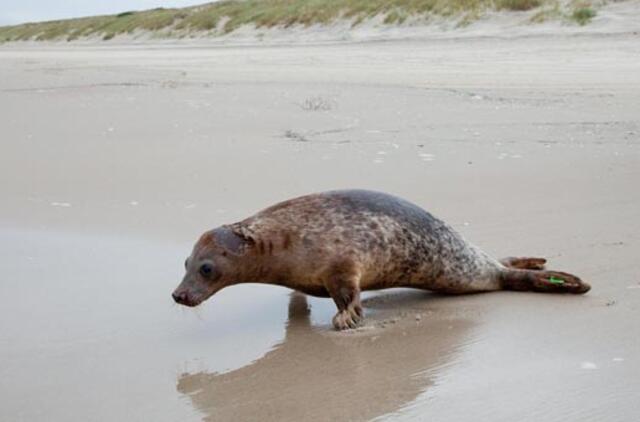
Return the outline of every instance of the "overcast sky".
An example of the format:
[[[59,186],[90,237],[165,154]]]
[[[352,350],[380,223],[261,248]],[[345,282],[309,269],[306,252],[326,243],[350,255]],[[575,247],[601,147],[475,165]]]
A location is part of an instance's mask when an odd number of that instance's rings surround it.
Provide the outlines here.
[[[211,2],[211,0],[0,0],[0,25],[7,25],[28,22],[86,16],[102,14],[111,14],[131,10],[140,10],[158,7],[181,7]]]

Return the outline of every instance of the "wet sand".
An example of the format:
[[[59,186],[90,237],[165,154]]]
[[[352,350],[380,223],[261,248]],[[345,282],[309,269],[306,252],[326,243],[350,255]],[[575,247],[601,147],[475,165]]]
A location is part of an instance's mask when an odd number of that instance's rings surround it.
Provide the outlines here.
[[[0,198],[0,420],[355,420],[630,421],[640,415],[640,265],[637,259],[640,248],[640,45],[637,34],[350,43],[308,46],[68,46],[0,46]],[[335,306],[327,299],[305,298],[280,287],[249,285],[226,289],[194,311],[172,304],[170,294],[182,275],[183,262],[197,236],[206,229],[237,220],[279,200],[311,192],[346,187],[377,189],[405,197],[439,216],[491,254],[546,256],[551,268],[575,272],[594,286],[590,294],[578,297],[506,292],[452,298],[404,290],[366,294],[367,325],[356,331],[336,333],[329,328]]]

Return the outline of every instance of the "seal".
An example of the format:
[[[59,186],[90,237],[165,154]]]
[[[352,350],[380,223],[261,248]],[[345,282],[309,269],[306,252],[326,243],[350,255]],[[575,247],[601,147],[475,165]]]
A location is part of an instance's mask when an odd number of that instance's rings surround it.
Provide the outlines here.
[[[332,321],[335,328],[339,330],[356,327],[363,318],[360,291],[400,287],[415,288],[450,294],[462,294],[506,290],[564,293],[586,293],[591,287],[571,273],[544,270],[546,260],[542,258],[508,258],[496,260],[466,240],[452,228],[420,207],[400,198],[385,193],[363,190],[337,190],[303,196],[273,205],[244,220],[207,231],[199,238],[185,264],[186,274],[172,295],[177,303],[192,307],[198,305],[225,287],[241,283],[265,283],[285,286],[309,295],[333,298],[338,310]]]

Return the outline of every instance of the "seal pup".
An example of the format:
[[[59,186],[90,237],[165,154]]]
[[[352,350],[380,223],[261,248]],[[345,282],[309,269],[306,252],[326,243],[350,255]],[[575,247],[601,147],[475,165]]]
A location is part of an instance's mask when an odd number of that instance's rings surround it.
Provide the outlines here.
[[[400,287],[415,288],[450,294],[462,294],[506,290],[564,293],[586,293],[591,287],[572,274],[544,270],[546,260],[542,258],[508,258],[498,261],[467,241],[451,227],[421,208],[405,200],[385,193],[363,190],[337,190],[303,196],[273,205],[244,220],[207,231],[199,238],[185,264],[186,274],[172,295],[177,303],[192,307],[198,305],[223,288],[240,283],[265,283],[285,286],[309,295],[333,298],[338,310],[332,321],[337,330],[357,327],[363,316],[360,291]]]

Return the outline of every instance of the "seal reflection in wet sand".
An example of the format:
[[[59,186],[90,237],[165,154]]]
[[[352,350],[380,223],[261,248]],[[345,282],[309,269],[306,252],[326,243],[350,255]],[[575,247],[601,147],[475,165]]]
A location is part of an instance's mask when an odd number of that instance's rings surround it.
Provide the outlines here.
[[[475,325],[473,320],[465,318],[446,308],[433,314],[419,324],[410,320],[397,322],[394,330],[385,330],[374,335],[337,336],[327,330],[313,330],[306,296],[293,292],[290,297],[289,310],[284,339],[261,357],[246,365],[227,371],[197,371],[178,375],[177,390],[191,401],[195,408],[202,413],[204,421],[369,421],[396,411],[413,402],[434,385],[442,370],[462,359],[468,337]],[[364,300],[367,309],[374,309],[379,316],[392,316],[397,308],[412,312],[424,312],[424,304],[437,299],[416,291],[407,291]]]
[[[362,319],[363,315],[360,299],[360,291],[400,287],[414,288],[444,293],[459,294],[506,290],[531,291],[557,293],[586,293],[591,287],[572,274],[544,270],[545,258],[506,258],[498,261],[468,242],[448,225],[412,203],[388,194],[363,190],[341,190],[307,195],[276,204],[242,221],[210,230],[202,235],[185,262],[186,275],[173,294],[175,302],[188,306],[197,306],[222,288],[239,283],[265,283],[285,286],[309,295],[333,298],[338,310],[332,321],[336,329],[355,328]]]

